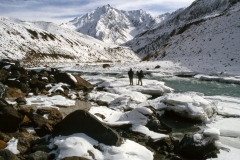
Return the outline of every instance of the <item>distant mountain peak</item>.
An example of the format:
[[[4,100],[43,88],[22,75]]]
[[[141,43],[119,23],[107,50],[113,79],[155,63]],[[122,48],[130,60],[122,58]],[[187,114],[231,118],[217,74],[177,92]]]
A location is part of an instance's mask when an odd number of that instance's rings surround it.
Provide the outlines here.
[[[132,39],[137,35],[149,29],[157,26],[165,18],[159,17],[154,17],[147,13],[143,10],[124,11],[116,9],[107,4],[92,11],[80,17],[78,17],[71,21],[61,25],[63,26],[77,31],[78,32],[88,35],[108,43],[121,44],[126,42]]]

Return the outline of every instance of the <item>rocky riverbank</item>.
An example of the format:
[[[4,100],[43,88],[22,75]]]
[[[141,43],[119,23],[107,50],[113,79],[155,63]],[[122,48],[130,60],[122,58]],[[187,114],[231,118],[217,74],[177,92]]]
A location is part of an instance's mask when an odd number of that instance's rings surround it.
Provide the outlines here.
[[[216,113],[217,108],[213,102],[204,99],[201,94],[190,93],[182,94],[174,94],[172,89],[157,81],[151,81],[143,86],[129,86],[127,79],[118,80],[108,77],[82,78],[77,75],[61,72],[55,68],[48,69],[44,69],[39,72],[32,70],[27,70],[20,66],[18,62],[5,61],[0,64],[0,108],[0,158],[7,159],[24,159],[35,160],[40,159],[44,160],[51,159],[125,159],[182,159],[186,158],[193,159],[204,159],[217,156],[220,148],[215,143],[219,138],[220,133],[218,129],[211,128],[195,131],[180,138],[172,135],[172,128],[162,122],[160,116],[163,114],[172,112],[178,116],[189,120],[196,124],[210,122]],[[151,95],[159,97],[151,100]]]

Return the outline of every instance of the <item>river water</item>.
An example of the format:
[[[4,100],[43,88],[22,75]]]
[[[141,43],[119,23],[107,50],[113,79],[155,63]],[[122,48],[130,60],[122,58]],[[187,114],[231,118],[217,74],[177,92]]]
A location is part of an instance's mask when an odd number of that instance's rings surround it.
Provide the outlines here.
[[[240,85],[236,84],[220,83],[221,82],[211,81],[202,81],[198,79],[194,78],[189,78],[176,77],[176,76],[164,78],[147,75],[146,75],[143,80],[143,84],[144,83],[144,79],[150,79],[157,80],[165,82],[165,85],[174,89],[174,93],[179,93],[191,91],[196,92],[204,93],[205,96],[213,96],[218,95],[223,96],[240,97]],[[113,73],[88,73],[78,72],[79,75],[98,76],[96,75],[107,77],[105,76],[114,77],[120,77],[118,78],[125,77],[129,77],[125,74]]]

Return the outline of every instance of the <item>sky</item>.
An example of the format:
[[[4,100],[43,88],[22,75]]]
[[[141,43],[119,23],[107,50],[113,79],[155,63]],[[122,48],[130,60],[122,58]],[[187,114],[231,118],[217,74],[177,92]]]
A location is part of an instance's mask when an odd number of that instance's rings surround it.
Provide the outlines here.
[[[168,12],[170,13],[175,11],[180,8],[184,7],[188,7],[194,0],[0,0],[0,16],[7,17],[17,18],[22,20],[33,21],[42,21],[53,22],[59,24],[67,22],[77,17],[85,14],[97,8],[108,4],[117,9],[126,11],[133,10],[137,10],[141,9],[155,16],[163,14]]]

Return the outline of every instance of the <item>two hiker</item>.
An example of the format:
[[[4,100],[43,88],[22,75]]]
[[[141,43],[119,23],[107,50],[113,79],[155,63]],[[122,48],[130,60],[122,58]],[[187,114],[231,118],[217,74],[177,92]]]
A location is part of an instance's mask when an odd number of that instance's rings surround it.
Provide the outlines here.
[[[138,82],[137,85],[141,85],[142,87],[142,78],[144,77],[142,69],[139,73],[137,70],[137,74],[136,72],[138,78]],[[133,78],[134,72],[132,71],[132,67],[128,72],[129,79],[130,81],[130,85],[133,85]]]

